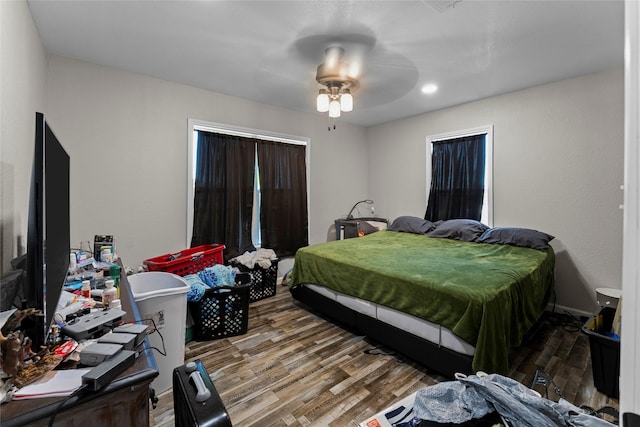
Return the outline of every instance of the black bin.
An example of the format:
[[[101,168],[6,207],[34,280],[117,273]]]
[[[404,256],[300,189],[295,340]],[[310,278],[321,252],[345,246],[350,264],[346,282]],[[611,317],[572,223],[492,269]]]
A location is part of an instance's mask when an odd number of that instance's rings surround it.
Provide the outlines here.
[[[595,314],[583,325],[582,330],[589,338],[594,384],[597,390],[613,398],[619,398],[620,355],[620,341],[604,334],[611,329],[615,313],[615,309],[610,307],[605,307],[599,313]]]

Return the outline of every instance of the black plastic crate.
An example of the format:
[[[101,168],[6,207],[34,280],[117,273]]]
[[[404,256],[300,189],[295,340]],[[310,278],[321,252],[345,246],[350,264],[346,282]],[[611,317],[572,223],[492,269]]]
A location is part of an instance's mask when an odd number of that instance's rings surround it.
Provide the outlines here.
[[[271,266],[267,268],[263,268],[257,265],[253,268],[249,268],[243,264],[231,261],[230,265],[237,268],[242,272],[251,274],[253,279],[253,283],[250,290],[250,302],[253,302],[274,296],[276,292],[278,265],[279,259],[271,261]]]
[[[582,330],[589,338],[594,384],[597,390],[611,397],[615,398],[619,398],[620,355],[620,341],[603,334],[607,331],[610,331],[612,326],[615,313],[615,309],[610,307],[605,307],[599,313],[594,315],[583,325]]]
[[[189,302],[189,309],[193,319],[193,337],[197,340],[210,340],[245,334],[248,328],[249,300],[249,292],[252,286],[251,274],[246,273],[236,273],[236,286],[222,286],[206,290],[200,301],[194,302]]]

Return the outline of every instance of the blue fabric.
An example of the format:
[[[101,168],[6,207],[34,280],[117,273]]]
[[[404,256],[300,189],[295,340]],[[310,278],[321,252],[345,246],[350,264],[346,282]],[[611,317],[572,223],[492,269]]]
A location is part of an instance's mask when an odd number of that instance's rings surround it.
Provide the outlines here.
[[[204,293],[207,288],[206,284],[203,282],[197,274],[185,275],[184,278],[190,285],[190,289],[186,294],[188,302],[195,302],[200,301]]]
[[[514,380],[497,374],[480,374],[465,376],[457,374],[458,381],[443,382],[417,391],[413,409],[416,416],[422,419],[442,423],[460,423],[479,418],[489,412],[496,411],[513,425],[518,426],[543,427],[570,426],[591,427],[612,427],[612,424],[593,416],[586,414],[581,410],[568,402],[563,400],[556,402],[543,398],[535,391],[528,388]]]
[[[223,286],[233,286],[235,283],[236,270],[230,267],[219,264],[216,264],[211,267],[208,267],[198,273],[198,275],[203,282],[208,286],[212,288]]]
[[[485,399],[475,390],[458,381],[453,381],[449,382],[443,382],[421,389],[417,392],[414,404],[414,410],[419,418],[434,421],[441,423],[452,423],[459,424],[475,418],[480,418],[493,411],[493,409]]]

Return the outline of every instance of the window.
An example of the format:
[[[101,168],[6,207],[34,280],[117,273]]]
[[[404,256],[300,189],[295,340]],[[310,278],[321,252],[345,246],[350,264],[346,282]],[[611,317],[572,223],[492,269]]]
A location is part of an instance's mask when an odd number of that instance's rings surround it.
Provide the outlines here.
[[[258,161],[257,157],[256,155],[255,164],[254,187],[254,196],[252,214],[252,242],[256,248],[260,248],[262,245],[262,241],[260,223],[261,199],[260,183]]]
[[[189,119],[189,143],[187,209],[187,246],[198,240],[200,236],[194,236],[194,214],[198,225],[197,230],[202,233],[202,217],[197,216],[202,210],[202,187],[196,191],[196,173],[202,173],[202,165],[198,165],[198,133],[202,130],[200,138],[218,135],[215,143],[219,146],[224,143],[222,139],[232,141],[231,145],[236,146],[236,142],[244,144],[249,143],[253,154],[233,154],[233,160],[226,159],[227,176],[239,172],[233,170],[239,160],[243,165],[242,170],[250,169],[246,159],[250,159],[253,169],[244,177],[250,177],[251,183],[247,182],[240,172],[241,191],[251,191],[249,199],[242,195],[240,201],[242,206],[252,205],[252,213],[240,208],[239,216],[235,217],[235,201],[232,210],[231,218],[223,219],[228,224],[224,227],[227,237],[231,227],[232,236],[240,235],[240,249],[245,248],[252,241],[254,247],[260,247],[264,244],[273,249],[280,255],[287,255],[301,241],[308,242],[308,147],[309,139]],[[298,210],[287,209],[284,213],[283,202],[290,202],[290,197],[297,197],[294,206],[301,206]],[[289,215],[288,221],[298,225],[298,232],[280,224]],[[212,235],[220,235],[220,225],[216,219],[210,230],[215,230]],[[294,173],[298,174],[295,179],[287,181],[281,178]],[[217,199],[218,207],[224,198],[226,204],[227,195]],[[282,182],[292,182],[294,183],[283,188]],[[235,192],[239,189],[234,187],[234,192],[227,194],[236,198]],[[194,205],[194,200],[198,202],[197,209]]]
[[[482,204],[482,212],[480,221],[491,227],[493,226],[493,197],[492,180],[493,172],[492,168],[493,148],[493,126],[487,126],[478,128],[436,135],[428,136],[426,139],[427,144],[426,181],[427,201],[429,198],[432,185],[432,157],[434,144],[441,142],[479,135],[484,135],[484,190]]]

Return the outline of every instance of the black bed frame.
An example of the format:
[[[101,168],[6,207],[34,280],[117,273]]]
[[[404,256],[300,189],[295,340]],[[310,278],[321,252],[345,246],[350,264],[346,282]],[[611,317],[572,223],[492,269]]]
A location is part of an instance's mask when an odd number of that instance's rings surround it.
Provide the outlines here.
[[[424,366],[429,369],[433,370],[446,377],[453,378],[455,373],[472,374],[472,356],[470,356],[455,352],[395,327],[346,307],[333,300],[315,292],[300,284],[290,289],[293,298],[299,301],[325,316],[337,321],[357,333],[365,335],[384,345],[393,349]]]

